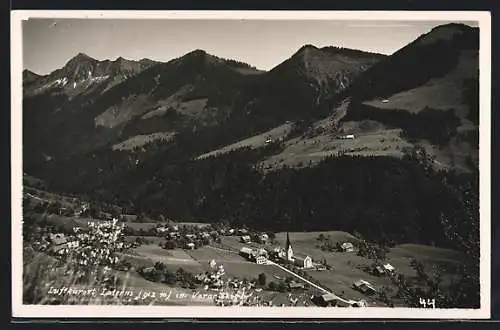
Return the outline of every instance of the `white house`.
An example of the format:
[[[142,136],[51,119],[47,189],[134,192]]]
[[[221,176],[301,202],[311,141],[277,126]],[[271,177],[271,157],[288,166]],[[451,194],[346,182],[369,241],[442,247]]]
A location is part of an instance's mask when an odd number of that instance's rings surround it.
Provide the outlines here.
[[[346,242],[341,245],[341,248],[344,253],[345,252],[352,252],[354,251],[354,247],[352,243],[348,242]]]
[[[297,257],[297,255],[294,259],[294,265],[295,265],[302,268],[309,269],[307,268],[312,268],[313,266],[312,258],[310,256],[302,257]]]
[[[195,244],[191,242],[189,243],[187,243],[186,246],[187,249],[191,249],[191,250],[195,248]]]
[[[258,256],[256,259],[256,263],[259,264],[267,264],[268,260],[266,257],[262,256]]]
[[[157,227],[156,230],[158,233],[163,233],[169,230],[167,229],[169,228],[167,228],[163,226],[159,226],[161,227]]]
[[[395,267],[394,267],[389,263],[383,265],[384,270],[389,274],[390,274],[394,273],[395,269]]]
[[[251,239],[249,235],[243,235],[245,236],[241,236],[241,242],[247,243],[251,242]]]

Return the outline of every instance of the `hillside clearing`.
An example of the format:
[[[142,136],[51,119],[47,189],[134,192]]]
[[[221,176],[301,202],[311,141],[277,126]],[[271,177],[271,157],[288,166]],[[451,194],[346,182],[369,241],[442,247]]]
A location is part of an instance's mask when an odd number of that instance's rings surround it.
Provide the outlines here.
[[[232,144],[210,152],[201,155],[196,158],[198,160],[227,153],[231,151],[245,147],[249,147],[253,149],[265,146],[269,139],[273,141],[286,137],[290,132],[292,124],[283,124],[268,131],[264,133],[257,135],[251,137]]]
[[[137,147],[140,147],[149,143],[157,140],[161,140],[165,142],[171,141],[175,134],[171,132],[157,132],[149,134],[141,135],[136,135],[129,138],[112,146],[112,150],[132,150]]]

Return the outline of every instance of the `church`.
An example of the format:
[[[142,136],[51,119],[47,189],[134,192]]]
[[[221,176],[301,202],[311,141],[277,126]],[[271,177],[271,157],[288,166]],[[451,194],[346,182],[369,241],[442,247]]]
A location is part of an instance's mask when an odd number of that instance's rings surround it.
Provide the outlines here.
[[[285,252],[284,250],[280,256],[282,258],[285,263],[289,263],[294,265],[295,266],[306,269],[314,267],[313,266],[312,258],[309,256],[305,256],[303,257],[299,256],[295,256],[293,250],[290,240],[289,234],[287,231],[286,243]]]

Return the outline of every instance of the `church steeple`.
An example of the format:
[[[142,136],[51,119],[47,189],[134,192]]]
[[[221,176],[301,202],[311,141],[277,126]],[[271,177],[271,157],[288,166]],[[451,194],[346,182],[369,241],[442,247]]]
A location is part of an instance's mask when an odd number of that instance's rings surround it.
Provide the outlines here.
[[[292,261],[293,259],[293,250],[291,245],[289,236],[289,232],[287,231],[286,248],[286,256],[288,261]]]

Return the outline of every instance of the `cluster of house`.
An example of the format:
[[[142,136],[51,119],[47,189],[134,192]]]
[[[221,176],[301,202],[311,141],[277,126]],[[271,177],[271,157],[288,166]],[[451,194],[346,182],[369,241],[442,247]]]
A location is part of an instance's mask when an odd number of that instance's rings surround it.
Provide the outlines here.
[[[174,226],[170,229],[167,227],[161,227],[156,228],[157,233],[159,233],[163,236],[170,240],[173,240],[178,242],[182,242],[182,248],[192,250],[199,246],[201,242],[213,239],[216,239],[219,235],[217,231],[200,231],[193,233],[184,233],[179,230],[178,226]]]
[[[49,231],[42,233],[41,237],[42,238],[33,243],[33,246],[40,251],[44,251],[56,256],[63,257],[67,256],[70,252],[74,252],[76,248],[80,247],[82,245],[87,246],[89,242],[95,239],[85,232],[82,232],[76,227],[73,234],[55,233]],[[136,247],[136,243],[122,242],[118,242],[115,248],[122,249],[127,249]],[[98,251],[90,251],[91,255],[100,252]],[[103,244],[103,250],[105,250],[105,244]],[[105,235],[102,239],[106,239]]]
[[[256,262],[258,264],[266,264],[272,261],[284,264],[291,264],[297,267],[305,269],[309,269],[314,267],[313,259],[309,256],[298,256],[294,254],[290,241],[288,232],[287,235],[286,249],[278,247],[273,249],[253,248],[245,246],[240,249],[239,253],[248,260]],[[242,235],[242,241],[247,243],[251,241],[248,240],[244,240]],[[267,238],[267,234],[262,234],[259,236]]]
[[[239,231],[238,229],[238,234],[241,234],[240,241],[244,243],[248,243],[252,242],[252,237],[247,233],[249,232],[245,229],[240,229]],[[254,235],[254,239],[257,243],[264,244],[268,243],[269,242],[269,238],[268,234],[264,233],[262,233]]]

